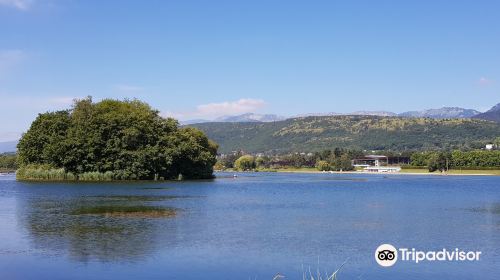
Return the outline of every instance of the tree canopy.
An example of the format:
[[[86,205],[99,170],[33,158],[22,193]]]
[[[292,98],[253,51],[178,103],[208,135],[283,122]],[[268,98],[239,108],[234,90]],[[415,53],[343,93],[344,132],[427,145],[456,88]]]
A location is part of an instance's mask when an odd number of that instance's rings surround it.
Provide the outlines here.
[[[255,159],[253,156],[249,155],[243,155],[234,162],[234,167],[236,170],[240,170],[245,171],[254,169],[256,166]]]
[[[177,121],[171,118],[164,118],[147,104],[138,100],[128,100],[122,101],[107,99],[94,103],[91,97],[76,101],[70,110],[43,113],[38,115],[27,132],[22,137],[18,145],[18,160],[21,169],[36,166],[47,166],[54,169],[62,169],[66,172],[76,175],[95,172],[112,174],[113,179],[171,179],[181,177],[186,178],[208,178],[212,176],[218,146],[207,138],[204,133],[195,128],[180,128]]]

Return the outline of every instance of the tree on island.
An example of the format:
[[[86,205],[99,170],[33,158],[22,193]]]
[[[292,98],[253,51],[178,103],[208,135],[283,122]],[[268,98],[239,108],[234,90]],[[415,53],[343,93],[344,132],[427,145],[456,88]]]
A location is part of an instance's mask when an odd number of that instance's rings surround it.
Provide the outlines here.
[[[82,179],[86,178],[128,180],[173,179],[181,177],[192,179],[213,177],[213,166],[216,162],[217,144],[209,140],[201,130],[193,128],[179,128],[178,122],[171,118],[164,118],[159,115],[159,111],[153,109],[146,103],[136,100],[121,101],[108,99],[95,103],[89,98],[76,100],[71,110],[58,111],[39,114],[29,129],[22,137],[18,145],[18,160],[20,167],[18,174],[19,179],[50,179],[43,175],[51,170],[57,170],[65,176],[52,179]]]

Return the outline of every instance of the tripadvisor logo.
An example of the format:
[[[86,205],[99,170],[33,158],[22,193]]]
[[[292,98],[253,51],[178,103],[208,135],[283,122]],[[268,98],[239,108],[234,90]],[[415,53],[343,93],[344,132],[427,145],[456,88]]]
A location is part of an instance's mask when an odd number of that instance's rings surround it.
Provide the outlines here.
[[[457,248],[451,250],[444,249],[437,251],[419,251],[414,248],[410,249],[406,248],[402,248],[396,249],[392,244],[381,244],[375,251],[375,260],[380,266],[387,267],[393,266],[397,262],[399,257],[400,261],[407,261],[417,263],[424,261],[479,261],[481,253],[480,251],[464,251]]]
[[[382,244],[376,249],[375,254],[375,258],[378,264],[384,267],[389,267],[395,264],[398,258],[398,254],[397,249],[393,246],[389,244]]]

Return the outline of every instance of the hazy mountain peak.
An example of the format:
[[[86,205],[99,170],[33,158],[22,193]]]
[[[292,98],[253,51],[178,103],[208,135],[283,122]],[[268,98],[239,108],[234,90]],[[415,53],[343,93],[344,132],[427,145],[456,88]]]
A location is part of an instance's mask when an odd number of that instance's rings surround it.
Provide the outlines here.
[[[498,103],[489,110],[486,112],[495,112],[500,111],[500,103]]]
[[[346,115],[358,115],[375,116],[397,116],[397,114],[393,112],[387,111],[357,111],[353,112]]]
[[[232,116],[223,116],[215,119],[214,121],[219,122],[269,122],[278,121],[286,119],[285,117],[280,116],[273,114],[260,114],[250,113],[246,113],[244,114]]]
[[[16,148],[18,141],[10,141],[6,142],[0,142],[0,153],[13,152],[14,152],[18,149]]]
[[[500,114],[500,102],[484,114],[474,109],[467,109],[459,107],[446,107],[422,110],[418,111],[409,111],[398,114],[390,111],[374,111],[362,110],[349,113],[339,113],[335,112],[319,113],[313,113],[301,114],[288,117],[279,116],[274,114],[265,114],[247,113],[239,115],[230,115],[219,117],[212,121],[203,119],[184,121],[181,123],[185,125],[190,124],[212,122],[270,122],[279,121],[287,119],[308,117],[315,116],[319,117],[324,116],[353,115],[375,116],[390,117],[394,116],[416,118],[422,117],[427,118],[441,119],[450,118],[481,118],[489,120],[498,120],[497,113]]]
[[[437,109],[428,109],[420,111],[411,111],[400,113],[399,116],[406,117],[422,117],[442,119],[443,118],[469,118],[480,113],[479,111],[472,109],[468,109],[457,107],[444,107]]]
[[[475,115],[474,118],[482,119],[492,121],[500,122],[500,103],[498,103],[489,110],[486,112]]]

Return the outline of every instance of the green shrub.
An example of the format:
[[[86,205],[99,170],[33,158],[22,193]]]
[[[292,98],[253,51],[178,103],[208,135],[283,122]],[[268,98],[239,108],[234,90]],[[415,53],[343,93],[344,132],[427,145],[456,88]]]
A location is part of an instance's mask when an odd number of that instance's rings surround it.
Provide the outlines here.
[[[319,160],[316,164],[316,168],[320,171],[328,171],[330,170],[330,166],[328,162],[323,160]]]
[[[243,155],[235,161],[234,166],[235,169],[238,170],[244,171],[251,170],[255,169],[256,165],[254,157],[250,155]]]

